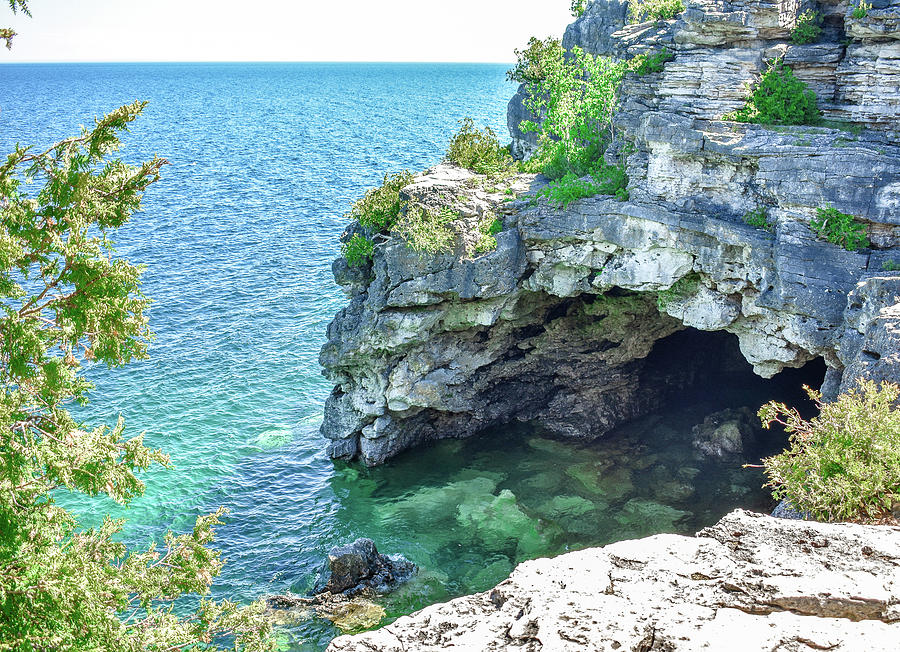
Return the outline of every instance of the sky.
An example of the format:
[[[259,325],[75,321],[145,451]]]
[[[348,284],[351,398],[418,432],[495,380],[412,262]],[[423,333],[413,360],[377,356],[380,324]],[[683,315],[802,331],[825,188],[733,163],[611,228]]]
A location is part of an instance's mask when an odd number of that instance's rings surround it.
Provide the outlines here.
[[[392,61],[513,62],[513,49],[525,45],[529,37],[561,36],[571,17],[567,0],[242,0],[29,0],[32,18],[11,14],[5,0],[0,7],[0,27],[13,27],[18,33],[10,53],[0,48],[0,62],[173,61]]]

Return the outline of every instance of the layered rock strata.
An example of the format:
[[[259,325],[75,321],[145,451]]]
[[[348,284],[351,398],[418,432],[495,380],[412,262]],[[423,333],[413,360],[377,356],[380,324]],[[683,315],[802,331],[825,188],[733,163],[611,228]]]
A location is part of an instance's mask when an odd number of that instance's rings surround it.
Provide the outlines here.
[[[451,205],[459,214],[460,248],[453,254],[419,255],[396,236],[382,239],[368,268],[350,268],[340,258],[333,268],[350,301],[330,326],[320,361],[336,388],[327,402],[323,428],[331,455],[376,464],[415,444],[439,438],[468,436],[513,419],[535,419],[557,436],[590,438],[661,404],[665,391],[689,383],[697,368],[715,361],[716,352],[700,350],[668,368],[647,371],[658,343],[683,328],[729,332],[738,338],[743,356],[764,378],[821,356],[829,367],[823,392],[831,398],[863,377],[900,380],[900,275],[890,270],[900,268],[900,158],[896,129],[900,100],[897,84],[900,6],[877,1],[865,19],[854,19],[845,3],[819,3],[826,25],[820,43],[795,46],[788,39],[801,7],[797,2],[691,2],[678,20],[625,26],[625,3],[600,0],[568,29],[564,43],[620,58],[666,46],[675,56],[660,73],[625,78],[616,126],[635,151],[627,156],[630,201],[597,196],[557,209],[544,201],[513,200],[492,181],[446,164],[427,171],[404,190],[404,197],[426,206]],[[826,116],[854,121],[842,127],[769,127],[720,121],[721,115],[742,106],[747,86],[773,56],[782,56],[817,92]],[[863,221],[873,248],[851,252],[817,238],[808,225],[818,209],[830,205]],[[489,212],[503,217],[496,250],[470,259],[465,236]],[[524,174],[502,183],[526,197],[547,180]],[[524,112],[516,98],[509,108],[514,145],[523,152],[531,146],[516,127]],[[772,232],[746,225],[741,217],[762,207],[767,210]]]
[[[667,534],[521,563],[508,579],[491,590],[427,608],[374,632],[334,639],[328,652],[435,650],[659,650],[849,650],[894,651],[900,638],[900,527],[839,525],[784,520],[737,510],[692,538]]]
[[[335,275],[349,291],[351,301],[331,325],[321,361],[337,386],[327,404],[323,433],[332,440],[331,455],[378,463],[412,445],[437,438],[465,436],[514,419],[537,420],[558,436],[590,438],[659,405],[666,388],[675,390],[710,360],[710,350],[648,373],[648,359],[656,343],[688,325],[702,331],[726,331],[737,336],[743,356],[765,377],[821,356],[829,366],[826,392],[848,387],[860,376],[897,379],[897,316],[900,276],[880,270],[888,251],[849,252],[817,239],[802,219],[779,220],[773,233],[745,225],[738,216],[681,207],[660,199],[636,199],[625,203],[597,196],[579,201],[562,211],[543,204],[509,203],[496,250],[472,260],[451,255],[419,256],[396,238],[379,245],[372,270],[351,270],[338,260]],[[443,166],[419,178],[416,183],[462,198],[470,191],[463,182],[475,175]]]

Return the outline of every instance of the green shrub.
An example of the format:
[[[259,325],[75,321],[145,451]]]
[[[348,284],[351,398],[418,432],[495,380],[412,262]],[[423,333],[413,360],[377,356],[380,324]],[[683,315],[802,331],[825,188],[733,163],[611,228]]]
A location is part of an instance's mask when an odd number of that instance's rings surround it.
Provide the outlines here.
[[[867,3],[863,0],[858,3],[858,5],[853,8],[851,14],[854,19],[860,20],[866,17],[869,11],[872,7],[872,3]]]
[[[467,117],[460,121],[460,130],[451,138],[446,157],[448,161],[479,174],[496,175],[508,169],[512,164],[512,159],[506,149],[500,146],[497,136],[490,127],[485,127],[482,132],[475,128],[473,120]]]
[[[840,212],[831,206],[817,209],[817,217],[810,221],[810,227],[819,236],[850,251],[855,251],[869,246],[865,225],[858,221],[854,216]]]
[[[815,94],[807,88],[805,84],[794,76],[792,70],[779,58],[770,63],[768,68],[762,75],[758,84],[752,91],[745,107],[722,118],[743,122],[770,125],[798,125],[815,124],[820,121],[820,113],[817,107]]]
[[[744,215],[743,220],[748,225],[768,231],[773,231],[774,229],[773,225],[769,222],[766,209],[763,205]]]
[[[604,165],[595,171],[593,175],[599,186],[599,194],[614,195],[621,200],[627,200],[628,194],[626,189],[628,181],[628,177],[624,165]]]
[[[543,116],[542,122],[522,121],[522,131],[538,133],[538,151],[523,168],[528,171],[542,172],[554,180],[570,174],[579,177],[594,173],[602,163],[603,152],[612,137],[612,118],[618,104],[618,90],[627,68],[626,63],[618,63],[606,57],[594,56],[575,46],[568,58],[562,50],[545,52],[545,58],[541,60],[542,80],[528,83],[525,104],[531,114]]]
[[[347,242],[342,245],[342,254],[350,266],[361,266],[368,262],[372,258],[374,251],[374,241],[359,234],[354,234]]]
[[[533,83],[542,81],[547,75],[544,69],[545,63],[557,61],[563,57],[564,51],[560,39],[549,37],[543,41],[534,37],[530,37],[527,48],[523,50],[516,49],[514,52],[517,58],[517,62],[513,68],[507,71],[506,76],[509,81],[521,83]]]
[[[486,212],[479,223],[479,231],[480,237],[475,246],[475,253],[484,253],[495,249],[497,245],[496,235],[502,231],[503,225],[502,221],[494,216],[492,212]]]
[[[686,298],[696,293],[700,285],[700,278],[698,274],[692,273],[678,280],[667,290],[662,290],[657,293],[657,305],[660,312],[664,312],[666,307],[673,301]]]
[[[882,262],[882,271],[893,272],[900,271],[900,263],[892,259]]]
[[[548,202],[560,208],[565,208],[575,200],[600,194],[605,195],[614,195],[623,202],[628,199],[627,183],[628,177],[623,167],[606,165],[601,164],[591,172],[591,180],[586,180],[571,172],[567,173],[561,178],[551,181],[549,185],[538,193],[538,196],[548,197]]]
[[[374,232],[388,233],[395,226],[403,208],[404,203],[400,198],[399,194],[401,189],[412,182],[414,176],[407,171],[394,174],[385,174],[382,186],[367,191],[364,197],[356,202],[346,217],[349,219],[358,221],[360,225]]]
[[[674,59],[674,54],[669,51],[665,46],[661,50],[653,53],[641,54],[635,56],[629,64],[629,68],[639,76],[660,72],[664,69],[665,63]]]
[[[599,193],[599,184],[579,178],[573,173],[567,173],[561,178],[550,182],[548,186],[539,192],[538,196],[547,197],[550,203],[560,208],[565,208],[571,203],[582,198],[593,196]]]
[[[792,42],[799,45],[813,43],[818,39],[822,31],[821,24],[822,17],[818,11],[806,10],[798,16],[795,27],[791,33],[791,38]]]
[[[879,389],[872,381],[860,381],[860,388],[841,395],[833,403],[822,403],[819,393],[806,388],[810,395],[817,403],[821,413],[809,421],[804,420],[797,411],[779,403],[771,402],[760,408],[759,415],[766,428],[774,422],[782,424],[790,435],[790,447],[782,453],[762,460],[775,499],[788,499],[795,508],[824,521],[867,521],[884,517],[900,499],[900,410],[893,406],[900,393],[899,386],[884,382]]]
[[[247,606],[208,599],[211,586],[221,572],[225,560],[210,545],[226,511],[224,507],[198,517],[187,533],[141,531],[143,536],[123,535],[124,519],[100,518],[115,502],[124,507],[145,493],[144,472],[157,464],[169,468],[170,456],[147,446],[143,434],[129,433],[122,417],[107,426],[105,408],[84,412],[96,381],[95,364],[115,368],[148,357],[150,300],[142,292],[143,267],[118,256],[111,240],[141,207],[145,192],[157,182],[167,161],[156,156],[143,162],[129,154],[134,166],[114,157],[123,135],[144,110],[146,102],[134,102],[93,121],[91,127],[46,149],[17,146],[0,163],[0,450],[0,651],[119,652],[146,650],[211,650],[211,642],[246,652],[275,651],[263,600]],[[177,518],[179,530],[197,505],[190,505]],[[209,266],[200,264],[197,273],[208,273]]]
[[[685,10],[685,6],[683,0],[631,0],[628,4],[629,23],[638,23],[651,20],[668,20],[673,18]]]
[[[448,253],[453,251],[456,241],[456,234],[452,226],[452,222],[459,218],[459,214],[448,207],[443,207],[439,213],[435,213],[423,206],[416,204],[408,205],[406,212],[399,221],[396,228],[397,233],[406,241],[408,246],[419,253]]]
[[[572,15],[577,18],[583,15],[587,8],[588,4],[588,0],[571,0],[570,6],[570,10]]]

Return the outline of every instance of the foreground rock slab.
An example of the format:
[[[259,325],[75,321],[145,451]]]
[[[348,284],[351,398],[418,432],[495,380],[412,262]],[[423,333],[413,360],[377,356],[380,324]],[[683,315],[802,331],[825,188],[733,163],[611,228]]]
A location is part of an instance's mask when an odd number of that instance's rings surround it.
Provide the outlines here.
[[[431,606],[377,631],[334,639],[329,652],[440,650],[780,650],[897,650],[900,645],[900,527],[840,525],[779,519],[739,510],[694,537],[660,535],[523,563],[506,580],[490,591]]]

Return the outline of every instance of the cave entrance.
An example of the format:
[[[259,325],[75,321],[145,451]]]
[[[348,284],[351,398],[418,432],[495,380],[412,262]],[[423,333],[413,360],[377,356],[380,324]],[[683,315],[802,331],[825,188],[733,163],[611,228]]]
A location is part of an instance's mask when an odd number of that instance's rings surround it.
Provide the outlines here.
[[[686,328],[656,342],[646,358],[640,375],[639,386],[659,392],[659,407],[670,408],[674,405],[700,404],[721,407],[717,409],[750,407],[755,411],[766,402],[774,400],[797,408],[806,419],[817,411],[802,386],[820,389],[825,379],[826,367],[823,358],[816,358],[800,368],[787,368],[768,380],[757,375],[741,353],[737,336],[723,331],[707,332]]]
[[[604,516],[592,533],[601,542],[663,532],[691,533],[711,524],[736,507],[768,512],[775,506],[761,469],[745,467],[784,449],[788,439],[782,428],[763,429],[756,414],[760,406],[772,399],[797,408],[806,419],[816,414],[815,406],[803,389],[803,384],[819,390],[825,379],[826,365],[820,357],[797,369],[786,369],[769,380],[756,375],[741,353],[737,336],[726,332],[703,332],[689,327],[656,341],[637,374],[640,394],[654,393],[651,410],[580,446],[581,456],[564,471],[571,480],[565,491],[599,504]],[[549,443],[529,439],[529,444],[545,453],[553,450]],[[562,504],[570,498],[556,498]],[[538,437],[547,435],[537,428]]]
[[[639,386],[645,391],[657,391],[655,411],[650,415],[661,415],[677,426],[680,445],[690,444],[695,455],[707,463],[735,466],[745,463],[758,464],[761,458],[778,453],[788,445],[788,435],[778,423],[764,429],[756,413],[762,405],[773,400],[797,409],[805,419],[817,414],[816,406],[802,387],[820,389],[825,379],[826,367],[823,358],[816,358],[800,368],[786,368],[769,380],[758,376],[741,353],[737,336],[723,331],[707,332],[686,328],[656,342],[646,359],[639,376]]]

